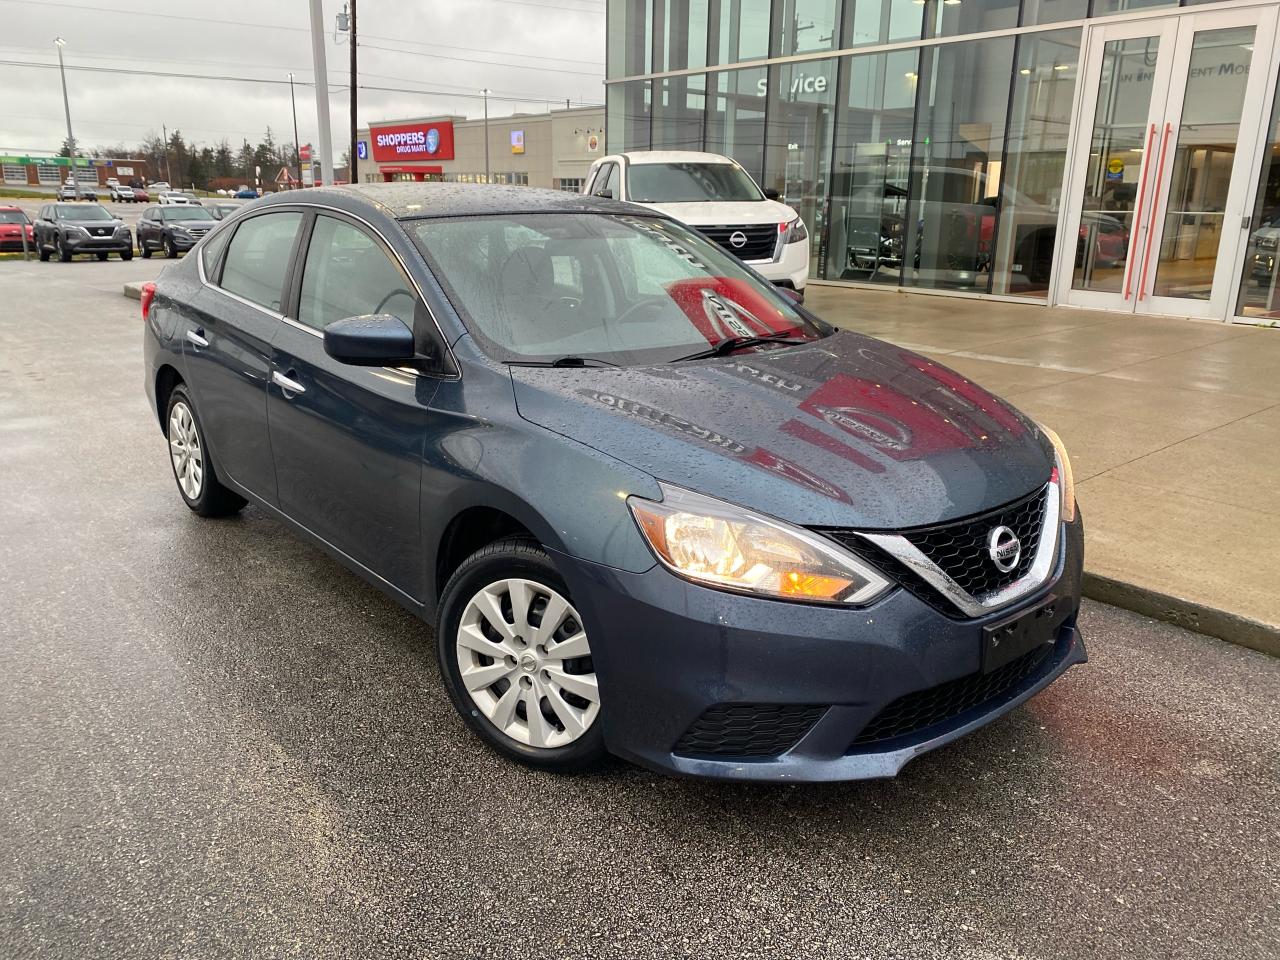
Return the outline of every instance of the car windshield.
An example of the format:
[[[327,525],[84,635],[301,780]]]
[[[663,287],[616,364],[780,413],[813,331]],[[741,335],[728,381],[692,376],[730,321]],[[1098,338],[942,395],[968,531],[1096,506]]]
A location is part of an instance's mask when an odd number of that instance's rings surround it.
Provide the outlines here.
[[[486,351],[501,361],[549,362],[569,358],[627,365],[667,362],[688,357],[731,338],[782,336],[801,339],[819,339],[830,331],[805,317],[775,287],[746,270],[738,261],[684,227],[659,218],[590,214],[551,213],[404,221],[405,229],[428,259],[471,333]]]
[[[634,164],[629,167],[627,196],[631,201],[658,203],[695,202],[758,201],[765,198],[749,175],[739,165],[727,163],[677,162]]]
[[[199,206],[192,206],[179,209],[167,208],[160,210],[162,219],[166,221],[179,221],[210,220],[214,219],[207,209]]]
[[[17,224],[30,223],[25,213],[20,210],[0,210],[0,223],[17,223]]]
[[[81,221],[111,220],[115,218],[104,208],[99,206],[58,205],[55,209],[56,218]]]

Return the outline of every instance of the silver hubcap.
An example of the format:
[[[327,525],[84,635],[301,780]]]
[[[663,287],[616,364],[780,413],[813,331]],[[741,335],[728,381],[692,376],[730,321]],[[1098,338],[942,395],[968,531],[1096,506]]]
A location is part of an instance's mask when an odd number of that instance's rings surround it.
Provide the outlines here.
[[[462,680],[474,704],[504,735],[521,744],[542,748],[562,747],[579,739],[591,726],[599,712],[599,695],[587,634],[576,611],[565,598],[545,585],[524,579],[507,579],[488,585],[473,596],[463,611],[456,639],[456,652]]]
[[[175,475],[182,491],[190,501],[198,499],[202,488],[203,470],[202,448],[191,411],[187,405],[180,401],[174,405],[170,415],[168,435]]]

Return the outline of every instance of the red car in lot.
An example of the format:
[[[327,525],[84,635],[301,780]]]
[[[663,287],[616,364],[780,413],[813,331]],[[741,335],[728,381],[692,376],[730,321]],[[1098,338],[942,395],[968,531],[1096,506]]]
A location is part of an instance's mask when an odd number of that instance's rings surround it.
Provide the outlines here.
[[[35,251],[33,226],[27,214],[18,206],[0,206],[0,251],[23,251],[23,231],[25,230],[28,250]]]

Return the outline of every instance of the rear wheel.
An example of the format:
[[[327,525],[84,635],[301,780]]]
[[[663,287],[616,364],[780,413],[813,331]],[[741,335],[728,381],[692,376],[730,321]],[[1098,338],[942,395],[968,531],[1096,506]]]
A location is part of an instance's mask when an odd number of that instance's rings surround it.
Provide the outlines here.
[[[200,516],[209,517],[224,516],[236,513],[246,504],[244,498],[224,486],[217,477],[216,469],[205,443],[203,431],[195,413],[194,406],[184,385],[178,385],[171,393],[167,410],[166,427],[171,463],[180,494],[189,508]]]
[[[498,751],[531,766],[555,772],[575,772],[595,765],[606,755],[599,718],[600,698],[587,630],[572,602],[567,587],[544,550],[528,537],[513,537],[490,544],[469,557],[451,577],[442,597],[437,643],[441,671],[454,706],[473,730]]]

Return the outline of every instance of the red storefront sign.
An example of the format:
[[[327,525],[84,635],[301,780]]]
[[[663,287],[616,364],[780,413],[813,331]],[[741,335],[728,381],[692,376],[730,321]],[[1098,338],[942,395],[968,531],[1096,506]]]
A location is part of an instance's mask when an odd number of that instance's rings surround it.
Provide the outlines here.
[[[405,124],[370,128],[370,139],[374,160],[381,162],[452,160],[454,156],[454,137],[452,121]]]

